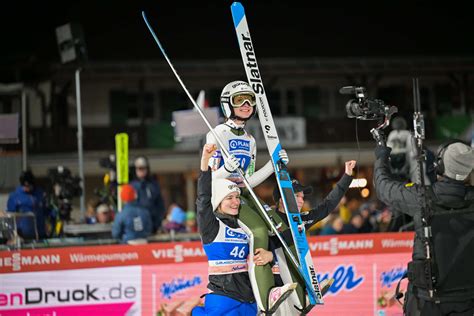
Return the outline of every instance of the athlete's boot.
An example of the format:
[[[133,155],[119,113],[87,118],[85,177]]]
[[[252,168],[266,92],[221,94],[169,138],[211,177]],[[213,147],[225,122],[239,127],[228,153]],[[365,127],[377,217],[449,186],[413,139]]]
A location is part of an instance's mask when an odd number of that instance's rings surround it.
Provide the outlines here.
[[[270,290],[268,301],[268,308],[266,312],[266,314],[271,314],[275,312],[278,308],[281,303],[296,289],[297,285],[297,283],[288,283],[280,287],[275,287]]]
[[[324,280],[320,282],[320,287],[321,295],[324,296],[326,294],[333,283],[334,282],[334,278],[329,278],[331,279],[324,279]]]

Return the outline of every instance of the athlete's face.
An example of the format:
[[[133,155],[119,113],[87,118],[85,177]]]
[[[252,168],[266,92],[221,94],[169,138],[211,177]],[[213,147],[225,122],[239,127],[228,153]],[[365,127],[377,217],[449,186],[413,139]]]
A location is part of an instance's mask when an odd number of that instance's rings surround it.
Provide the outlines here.
[[[234,112],[236,116],[243,118],[248,118],[252,115],[253,111],[253,109],[249,104],[248,102],[245,102],[243,105],[237,108],[234,108]]]
[[[220,204],[218,208],[218,211],[224,214],[236,216],[238,214],[240,203],[240,193],[238,192],[232,192],[226,196]]]
[[[302,192],[298,192],[296,193],[295,194],[296,201],[297,203],[298,209],[300,212],[304,204],[304,193]]]
[[[241,94],[237,94],[233,96],[232,97],[232,101],[231,103],[234,110],[235,115],[242,118],[247,118],[251,116],[254,110],[253,107],[255,107],[256,103],[254,94],[247,93],[243,93]]]

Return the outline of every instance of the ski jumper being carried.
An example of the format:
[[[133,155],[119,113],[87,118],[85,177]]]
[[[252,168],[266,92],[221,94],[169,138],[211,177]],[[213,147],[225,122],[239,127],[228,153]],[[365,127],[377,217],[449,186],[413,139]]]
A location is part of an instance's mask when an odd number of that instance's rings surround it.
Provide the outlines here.
[[[208,166],[209,160],[217,148],[215,144],[206,144],[203,149],[201,164],[201,173],[198,180],[197,215],[198,226],[204,249],[209,261],[209,281],[208,288],[211,292],[205,296],[205,305],[201,307],[195,307],[191,315],[257,315],[257,307],[249,279],[247,261],[250,238],[239,225],[238,215],[241,208],[239,187],[233,182],[226,179],[212,179],[211,171]],[[259,255],[255,256],[255,261],[261,265],[267,264],[273,260],[272,252],[257,248]],[[228,164],[225,166],[231,171],[235,171],[236,167]]]
[[[234,165],[240,167],[252,187],[258,186],[274,172],[271,161],[257,171],[255,171],[256,154],[257,152],[255,140],[245,129],[245,124],[256,112],[256,100],[255,95],[250,85],[243,81],[233,81],[225,86],[221,95],[221,108],[226,119],[225,123],[216,126],[214,130],[231,155],[225,160],[219,148],[209,162],[213,179],[229,179],[240,187],[244,187],[243,179],[238,173],[229,169],[226,165]],[[249,276],[259,309],[268,313],[274,312],[278,306],[295,288],[296,284],[286,284],[281,287],[275,287],[274,280],[270,264],[255,266],[254,256],[256,248],[268,249],[269,239],[268,234],[269,228],[259,214],[252,198],[244,191],[241,197],[242,204],[239,215],[242,227],[249,232],[250,243],[249,268]],[[281,150],[279,156],[285,164],[289,161],[286,151]],[[217,143],[212,133],[207,134],[207,144],[213,144]]]

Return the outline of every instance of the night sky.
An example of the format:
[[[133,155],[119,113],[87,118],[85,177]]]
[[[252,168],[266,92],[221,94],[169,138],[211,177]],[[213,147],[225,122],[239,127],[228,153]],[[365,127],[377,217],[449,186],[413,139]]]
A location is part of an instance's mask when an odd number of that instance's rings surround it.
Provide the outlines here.
[[[162,60],[162,56],[156,47],[141,18],[141,10],[145,10],[151,22],[172,60],[187,59],[215,59],[240,58],[229,6],[233,1],[108,1],[104,0],[86,1],[20,1],[8,4],[2,3],[0,27],[2,47],[0,66],[10,68],[59,61],[55,33],[55,27],[72,21],[79,22],[83,27],[90,61],[121,60],[141,61],[153,59]],[[273,57],[333,57],[376,56],[380,57],[399,56],[474,56],[474,16],[464,5],[453,5],[455,1],[446,2],[442,5],[434,5],[432,1],[379,1],[365,2],[311,1],[312,5],[297,1],[243,1],[258,58]]]

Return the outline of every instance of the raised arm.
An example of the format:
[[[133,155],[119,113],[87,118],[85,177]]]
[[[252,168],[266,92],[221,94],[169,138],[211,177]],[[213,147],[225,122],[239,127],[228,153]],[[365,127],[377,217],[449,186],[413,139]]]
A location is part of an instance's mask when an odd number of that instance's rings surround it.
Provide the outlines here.
[[[197,198],[196,202],[197,212],[197,221],[198,227],[203,243],[207,244],[213,241],[218,232],[219,228],[218,220],[216,218],[213,212],[211,200],[212,190],[212,179],[211,170],[209,166],[209,160],[214,154],[217,148],[216,144],[205,144],[203,150],[200,166],[201,173],[198,179],[197,190]]]
[[[325,218],[329,213],[335,209],[347,191],[351,183],[353,178],[352,176],[353,170],[356,164],[356,160],[353,160],[345,162],[345,172],[334,188],[331,191],[314,209],[310,210],[308,214],[303,214],[301,218],[305,221],[309,221],[313,223],[317,222]]]
[[[389,147],[381,146],[377,146],[375,151],[376,159],[374,166],[374,184],[377,194],[377,198],[392,208],[409,215],[412,216],[419,211],[421,203],[419,200],[420,195],[418,192],[419,189],[418,185],[411,183],[406,183],[396,180],[392,175],[390,170],[388,158],[391,151]]]
[[[232,153],[230,157],[224,159],[221,150],[217,146],[217,141],[214,136],[210,131],[206,138],[206,145],[214,145],[215,149],[213,150],[213,154],[207,159],[208,165],[211,169],[213,178],[226,179],[231,175],[233,170],[237,169],[240,165],[239,161]],[[222,160],[225,162],[220,166]]]

